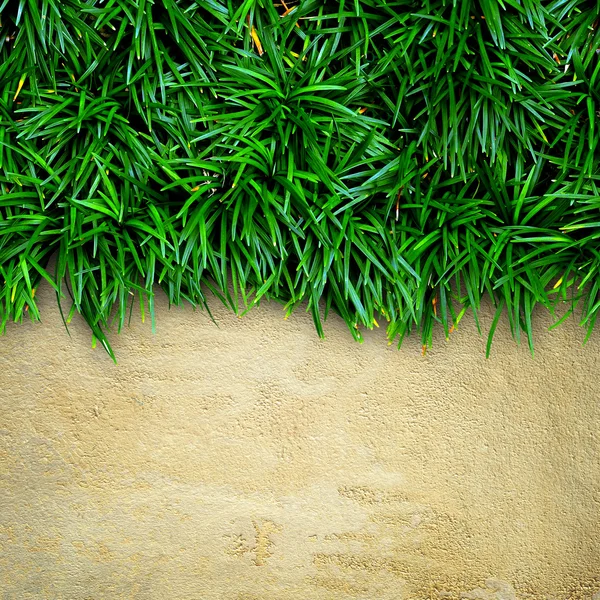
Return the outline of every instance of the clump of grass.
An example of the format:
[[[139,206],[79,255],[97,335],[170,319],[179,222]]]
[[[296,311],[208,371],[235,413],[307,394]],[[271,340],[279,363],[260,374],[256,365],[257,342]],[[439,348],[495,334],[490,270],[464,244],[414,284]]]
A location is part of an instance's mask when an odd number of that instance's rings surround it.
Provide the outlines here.
[[[418,329],[425,349],[430,345],[435,322],[449,335],[469,307],[477,318],[481,297],[488,293],[497,308],[489,339],[503,310],[507,312],[514,338],[525,337],[532,348],[531,314],[538,303],[553,311],[558,300],[571,302],[566,318],[579,302],[589,336],[599,312],[600,221],[599,168],[600,53],[599,2],[587,0],[286,0],[0,0],[0,328],[26,314],[39,319],[34,289],[44,278],[61,298],[67,296],[112,357],[105,333],[113,321],[120,330],[138,300],[154,320],[154,290],[160,285],[172,304],[205,305],[209,289],[236,312],[268,297],[283,301],[289,312],[305,301],[322,336],[321,311],[339,313],[356,339],[383,317],[391,343]],[[55,270],[47,269],[51,255],[57,256]]]

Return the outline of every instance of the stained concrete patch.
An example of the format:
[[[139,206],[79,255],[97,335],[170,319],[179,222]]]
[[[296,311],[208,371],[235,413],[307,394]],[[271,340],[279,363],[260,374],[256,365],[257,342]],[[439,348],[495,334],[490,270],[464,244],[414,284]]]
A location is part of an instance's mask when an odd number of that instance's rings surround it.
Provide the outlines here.
[[[0,341],[3,363],[0,379],[0,596],[7,599],[274,600],[350,599],[557,600],[600,598],[600,480],[598,334],[582,348],[583,333],[573,321],[550,333],[543,313],[536,320],[536,359],[510,339],[505,323],[499,327],[491,361],[484,358],[484,343],[468,316],[446,344],[440,336],[433,350],[422,358],[418,339],[409,339],[402,351],[387,346],[382,332],[367,333],[364,345],[354,343],[340,321],[332,318],[326,326],[327,340],[317,339],[310,317],[300,313],[285,321],[279,306],[266,304],[240,320],[213,304],[218,329],[203,312],[168,308],[162,295],[158,300],[158,334],[136,321],[113,343],[120,362],[115,367],[101,349],[91,350],[88,330],[76,321],[67,337],[48,289],[39,292],[44,324],[12,326]],[[491,312],[486,306],[482,318],[489,323]]]

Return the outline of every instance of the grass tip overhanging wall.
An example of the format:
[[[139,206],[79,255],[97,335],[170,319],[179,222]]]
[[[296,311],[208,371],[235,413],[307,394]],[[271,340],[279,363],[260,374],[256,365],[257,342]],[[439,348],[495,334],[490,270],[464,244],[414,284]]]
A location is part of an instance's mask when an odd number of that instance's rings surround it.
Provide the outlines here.
[[[600,57],[599,2],[587,0],[343,0],[337,1],[285,0],[0,0],[0,328],[27,315],[39,319],[34,290],[45,279],[63,299],[82,315],[97,340],[113,355],[105,334],[110,326],[123,327],[133,311],[148,311],[154,323],[154,292],[159,284],[172,302],[205,306],[210,292],[236,311],[244,311],[264,297],[282,301],[288,311],[306,302],[322,335],[322,311],[341,315],[355,338],[383,320],[391,343],[418,329],[427,348],[437,322],[447,337],[469,308],[476,319],[481,297],[488,293],[497,308],[488,343],[502,312],[507,312],[514,337],[532,341],[531,313],[539,303],[553,312],[557,302],[569,301],[566,319],[578,305],[589,336],[599,312],[600,220],[599,165]]]

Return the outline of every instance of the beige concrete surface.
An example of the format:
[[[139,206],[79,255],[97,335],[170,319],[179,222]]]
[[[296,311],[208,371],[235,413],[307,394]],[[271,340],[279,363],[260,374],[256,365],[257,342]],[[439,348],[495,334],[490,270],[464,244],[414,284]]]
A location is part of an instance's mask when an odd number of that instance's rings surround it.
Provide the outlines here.
[[[338,318],[327,321],[327,340],[318,340],[309,316],[301,312],[284,321],[280,306],[266,303],[240,321],[213,302],[218,329],[204,313],[187,308],[168,311],[164,297],[158,299],[158,333],[137,321],[113,342],[120,362],[115,367],[100,347],[92,351],[88,331],[75,319],[69,339],[62,327],[51,292],[40,290],[43,323],[10,326],[0,345],[0,597],[6,599],[272,600],[421,599],[486,600],[600,598],[600,472],[599,333],[583,348],[583,332],[572,320],[554,332],[544,332],[550,319],[541,312],[536,323],[536,358],[511,341],[505,322],[500,325],[490,361],[484,358],[485,345],[468,315],[447,344],[440,335],[433,350],[422,358],[418,339],[409,339],[401,351],[388,347],[382,331],[367,333],[364,345],[355,344]]]

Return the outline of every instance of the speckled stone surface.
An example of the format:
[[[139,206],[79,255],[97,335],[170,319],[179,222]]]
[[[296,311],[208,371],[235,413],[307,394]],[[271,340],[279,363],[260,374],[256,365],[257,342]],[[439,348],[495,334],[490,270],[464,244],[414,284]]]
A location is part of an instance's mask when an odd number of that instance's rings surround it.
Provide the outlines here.
[[[112,336],[119,363],[115,367],[101,348],[91,350],[88,330],[75,319],[67,337],[50,289],[39,292],[44,323],[11,325],[0,341],[0,593],[2,599],[277,600],[390,600],[432,598],[482,600],[600,598],[600,376],[598,366],[600,332],[583,348],[583,331],[571,320],[554,332],[545,332],[550,319],[542,313],[536,318],[536,359],[510,339],[506,322],[500,325],[490,361],[469,315],[446,344],[439,333],[433,350],[423,357],[416,336],[400,350],[387,346],[383,331],[367,332],[364,345],[356,344],[335,316],[326,323],[326,340],[318,340],[309,316],[301,312],[284,321],[280,306],[266,303],[240,320],[212,302],[217,328],[204,313],[180,308],[168,311],[164,296],[158,298],[158,334],[137,320],[120,336]],[[483,309],[483,323],[490,323],[490,307]]]

